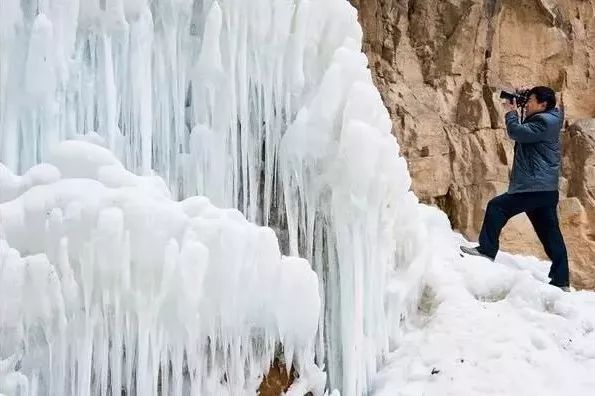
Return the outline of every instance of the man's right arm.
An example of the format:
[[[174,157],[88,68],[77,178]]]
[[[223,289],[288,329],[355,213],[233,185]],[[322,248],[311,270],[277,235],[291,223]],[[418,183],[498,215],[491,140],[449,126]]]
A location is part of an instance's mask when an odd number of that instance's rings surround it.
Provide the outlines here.
[[[510,111],[505,115],[507,134],[508,132],[509,137],[519,143],[535,143],[545,139],[545,133],[547,126],[545,119],[540,115],[536,115],[528,122],[521,124],[519,121],[518,113],[515,111]]]

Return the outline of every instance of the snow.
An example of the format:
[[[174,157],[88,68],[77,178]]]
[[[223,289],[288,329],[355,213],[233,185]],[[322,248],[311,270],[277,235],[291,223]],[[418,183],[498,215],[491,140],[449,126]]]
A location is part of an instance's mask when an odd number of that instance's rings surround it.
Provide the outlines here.
[[[53,151],[50,163],[37,166],[35,172],[53,177],[37,178],[40,183],[27,189],[16,198],[0,204],[0,359],[0,392],[11,394],[34,388],[41,394],[107,394],[109,389],[123,389],[140,394],[156,394],[158,386],[174,393],[217,394],[255,393],[261,375],[268,370],[278,344],[282,342],[287,362],[294,362],[303,374],[300,387],[320,394],[324,387],[324,375],[314,364],[314,342],[320,311],[317,277],[306,260],[282,256],[273,230],[249,223],[237,209],[216,209],[205,197],[192,197],[177,203],[164,194],[164,185],[133,175],[105,148],[83,141],[65,141]],[[165,374],[158,385],[158,370]]]
[[[417,310],[410,313],[403,327],[404,333],[400,343],[391,353],[386,367],[377,375],[371,395],[564,395],[592,395],[595,384],[595,293],[585,291],[568,293],[548,284],[547,270],[549,265],[534,258],[500,253],[495,263],[482,258],[470,257],[461,258],[456,250],[459,243],[466,243],[463,238],[445,229],[434,229],[433,243],[439,242],[440,250],[424,277],[424,293]]]

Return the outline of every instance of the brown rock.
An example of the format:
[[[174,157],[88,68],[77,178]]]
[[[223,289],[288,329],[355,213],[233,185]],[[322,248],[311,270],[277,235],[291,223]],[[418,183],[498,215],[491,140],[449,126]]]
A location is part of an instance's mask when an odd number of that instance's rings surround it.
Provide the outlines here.
[[[563,175],[568,180],[568,199],[560,205],[560,216],[564,235],[570,248],[569,253],[573,267],[573,279],[574,283],[584,288],[595,289],[595,237],[595,118],[578,121],[569,127],[563,139],[564,157]]]
[[[364,50],[368,55],[373,76],[394,122],[394,133],[399,141],[401,153],[407,158],[413,181],[412,188],[422,201],[434,204],[445,210],[455,228],[471,239],[477,238],[487,201],[507,188],[509,170],[512,164],[512,144],[503,129],[503,116],[498,97],[499,90],[528,85],[550,85],[562,96],[569,126],[579,119],[595,117],[595,0],[532,0],[521,2],[514,0],[350,0],[358,9],[364,32]],[[569,250],[573,282],[577,287],[595,288],[595,232],[590,225],[595,219],[595,163],[592,122],[582,121],[570,127],[564,141],[564,158],[560,210],[561,224]],[[517,253],[536,255],[545,258],[542,248],[526,216],[522,215],[511,220],[502,234],[502,248]]]
[[[295,371],[293,367],[289,373],[288,372],[286,366],[276,358],[268,373],[264,377],[258,391],[258,396],[279,396],[285,393],[293,382],[295,378]]]

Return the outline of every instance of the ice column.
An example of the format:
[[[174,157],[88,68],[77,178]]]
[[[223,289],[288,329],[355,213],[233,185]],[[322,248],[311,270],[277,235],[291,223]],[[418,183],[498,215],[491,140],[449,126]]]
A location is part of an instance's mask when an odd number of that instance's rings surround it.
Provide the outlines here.
[[[19,174],[47,158],[50,149],[56,142],[82,134],[98,135],[117,156],[125,168],[144,176],[161,175],[177,199],[202,194],[218,207],[239,209],[249,221],[276,229],[284,252],[306,258],[318,273],[324,314],[319,319],[316,362],[328,370],[329,385],[348,395],[362,394],[398,333],[399,320],[417,295],[423,257],[414,248],[424,233],[414,226],[418,220],[416,199],[408,191],[410,182],[404,160],[398,157],[398,147],[391,133],[390,119],[374,86],[361,47],[362,34],[355,10],[344,0],[59,0],[0,2],[0,162]],[[139,356],[147,367],[157,371],[153,354]],[[12,195],[26,189],[12,177]],[[89,353],[87,343],[76,353]]]
[[[13,395],[99,395],[121,393],[143,395],[225,395],[254,394],[282,344],[289,368],[295,364],[300,389],[322,396],[325,385],[325,374],[314,363],[314,343],[320,309],[318,278],[305,259],[281,256],[274,231],[248,222],[237,209],[218,209],[204,197],[191,197],[180,202],[171,200],[167,189],[158,177],[138,177],[125,170],[107,149],[87,143],[68,141],[59,145],[51,160],[19,178],[14,176],[10,179],[21,193],[17,198],[0,204],[0,392]]]

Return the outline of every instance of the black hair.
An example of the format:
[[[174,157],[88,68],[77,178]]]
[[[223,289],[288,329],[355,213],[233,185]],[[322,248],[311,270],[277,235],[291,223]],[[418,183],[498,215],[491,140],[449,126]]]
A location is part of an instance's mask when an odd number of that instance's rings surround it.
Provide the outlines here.
[[[546,102],[546,110],[552,110],[556,105],[556,98],[554,90],[548,87],[544,86],[535,86],[527,94],[527,98],[534,94],[538,103],[542,103]]]

